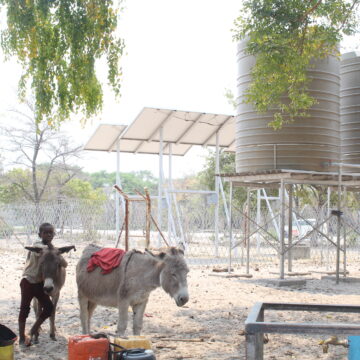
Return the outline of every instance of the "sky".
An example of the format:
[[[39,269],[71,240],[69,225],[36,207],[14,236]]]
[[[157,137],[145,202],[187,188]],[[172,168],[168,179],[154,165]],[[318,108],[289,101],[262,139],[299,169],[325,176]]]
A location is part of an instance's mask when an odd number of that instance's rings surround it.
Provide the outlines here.
[[[225,89],[230,89],[235,92],[237,71],[236,64],[236,44],[232,39],[231,27],[239,12],[240,0],[127,0],[124,4],[124,10],[119,20],[119,31],[126,44],[126,55],[122,58],[123,80],[120,100],[116,102],[111,91],[105,86],[105,100],[102,114],[82,128],[77,121],[69,121],[63,128],[73,137],[75,142],[85,144],[100,123],[123,124],[130,124],[145,106],[151,107],[225,114],[234,114],[234,110],[225,97]],[[13,103],[20,71],[13,59],[9,62],[0,62],[0,75],[3,80],[0,85],[0,95],[3,100],[1,108]],[[200,148],[194,148],[184,157],[173,157],[173,176],[177,178],[195,173],[201,170],[207,150]],[[150,170],[154,175],[158,174],[158,155],[145,155],[121,154],[120,165],[121,171]],[[86,151],[79,165],[86,171],[92,172],[101,170],[116,171],[116,154],[94,152]],[[105,79],[106,75],[105,67],[99,66],[99,76]],[[164,171],[166,176],[168,160],[164,158]]]
[[[233,115],[235,111],[224,96],[226,88],[236,93],[236,79],[237,75],[236,56],[236,44],[232,39],[233,22],[239,13],[241,0],[126,0],[124,4],[125,8],[119,20],[119,32],[126,45],[126,54],[122,60],[123,75],[120,101],[116,102],[111,91],[105,86],[103,112],[96,118],[90,121],[82,128],[77,120],[70,120],[63,128],[74,140],[75,144],[85,144],[101,123],[129,125],[141,111],[143,107],[150,107]],[[0,111],[16,104],[15,94],[20,73],[19,68],[14,59],[4,62],[0,53],[0,94],[1,98]],[[173,177],[177,178],[196,173],[202,169],[207,150],[194,146],[185,157],[173,157]],[[93,172],[103,170],[110,172],[116,170],[116,155],[112,153],[94,152],[86,151],[78,165],[82,166],[84,171]],[[156,177],[158,174],[158,155],[122,154],[120,168],[123,172],[143,170],[150,170]],[[359,36],[344,43],[343,52],[353,50],[355,45],[359,44]],[[106,70],[102,63],[99,67],[99,78],[106,78]],[[169,162],[165,156],[164,163],[164,171],[166,176]]]

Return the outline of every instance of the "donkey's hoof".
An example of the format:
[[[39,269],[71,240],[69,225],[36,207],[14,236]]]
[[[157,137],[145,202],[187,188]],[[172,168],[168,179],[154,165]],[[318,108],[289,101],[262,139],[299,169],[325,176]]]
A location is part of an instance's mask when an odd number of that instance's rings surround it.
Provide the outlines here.
[[[51,340],[56,341],[57,341],[55,334],[50,334],[50,336]]]
[[[39,342],[39,333],[37,332],[33,333],[29,333],[31,334],[31,343],[36,344],[40,343]]]

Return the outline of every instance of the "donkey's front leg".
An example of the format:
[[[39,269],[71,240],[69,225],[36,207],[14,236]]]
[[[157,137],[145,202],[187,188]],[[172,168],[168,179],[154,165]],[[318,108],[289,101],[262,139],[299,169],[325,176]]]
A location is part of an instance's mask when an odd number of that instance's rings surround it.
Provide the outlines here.
[[[126,303],[122,302],[122,303],[118,305],[118,318],[117,331],[120,336],[123,336],[125,333],[127,327],[128,317],[128,311],[129,305],[126,301]]]
[[[56,331],[55,324],[55,316],[57,305],[59,298],[60,293],[58,293],[52,297],[53,306],[53,310],[51,315],[50,318],[50,338],[55,341],[56,341],[56,337],[55,335]]]
[[[143,323],[143,318],[148,299],[147,299],[143,302],[132,306],[133,314],[133,334],[136,335],[140,335],[142,329]]]

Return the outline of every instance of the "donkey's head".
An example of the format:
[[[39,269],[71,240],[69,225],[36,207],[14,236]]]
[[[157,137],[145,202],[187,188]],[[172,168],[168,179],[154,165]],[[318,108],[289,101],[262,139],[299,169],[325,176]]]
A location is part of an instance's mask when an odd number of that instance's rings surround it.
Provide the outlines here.
[[[43,288],[45,293],[51,296],[61,287],[61,282],[62,278],[61,268],[67,265],[61,254],[68,252],[73,249],[76,250],[74,246],[68,246],[56,248],[49,244],[48,248],[34,247],[25,247],[27,250],[38,253],[40,255],[39,262],[39,272],[44,282],[44,286]]]
[[[156,255],[147,250],[149,254],[157,258],[160,262],[162,269],[160,273],[160,283],[162,287],[175,301],[178,306],[182,306],[188,302],[189,298],[187,283],[187,276],[189,269],[186,263],[183,250],[174,247],[170,247],[164,252],[162,252]]]

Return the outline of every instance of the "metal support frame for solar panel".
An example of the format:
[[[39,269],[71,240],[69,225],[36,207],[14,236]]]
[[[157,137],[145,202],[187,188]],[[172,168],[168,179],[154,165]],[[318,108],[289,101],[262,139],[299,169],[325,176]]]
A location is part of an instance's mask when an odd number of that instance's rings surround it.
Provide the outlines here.
[[[216,146],[217,171],[220,167],[219,158],[221,149],[228,151],[234,151],[235,135],[235,118],[231,115],[214,114],[145,107],[135,119],[117,139],[109,144],[107,139],[98,139],[102,124],[85,146],[84,150],[116,151],[119,159],[120,152],[124,152],[136,154],[159,154],[158,223],[161,230],[161,200],[164,196],[163,181],[163,155],[169,155],[169,191],[174,190],[172,182],[172,156],[184,156],[192,146]],[[215,236],[216,250],[218,245],[219,232],[218,225],[219,201],[217,201],[215,215]],[[215,192],[218,200],[221,187],[221,182],[217,176],[215,180]],[[96,147],[90,146],[96,139],[103,144]],[[170,204],[173,200],[176,206],[176,199],[169,196]],[[171,235],[170,223],[168,219],[168,230]],[[119,165],[116,172],[119,173]],[[172,216],[168,212],[168,217]]]
[[[265,322],[265,310],[307,311],[318,312],[332,312],[355,313],[360,313],[360,306],[346,305],[303,304],[301,303],[279,303],[257,302],[252,308],[245,322],[246,350],[246,360],[263,360],[263,354],[264,342],[263,335],[267,333],[298,334],[325,334],[358,335],[360,332],[360,325],[352,324],[335,324],[313,323],[301,323],[269,322]]]
[[[86,144],[83,149],[85,150],[98,151],[104,151],[108,152],[112,151],[116,151],[117,156],[116,161],[116,185],[121,188],[120,169],[120,148],[119,139],[122,134],[126,128],[126,125],[102,124],[97,129],[90,138]],[[116,226],[115,224],[116,232],[116,239],[118,238],[120,231],[120,210],[119,206],[121,201],[122,206],[124,212],[125,206],[124,200],[117,191],[115,194],[115,209],[116,213],[115,216]],[[101,139],[106,139],[106,143]]]
[[[292,241],[292,235],[290,229],[288,236],[289,240],[287,249],[285,243],[284,229],[285,225],[285,204],[284,197],[285,185],[301,184],[314,185],[321,185],[329,187],[336,188],[338,192],[338,207],[334,213],[337,218],[337,242],[332,244],[336,246],[336,283],[339,284],[340,270],[340,253],[341,249],[340,242],[341,212],[342,188],[352,191],[360,191],[360,173],[354,173],[344,172],[343,168],[360,168],[360,166],[356,165],[337,163],[331,165],[339,166],[339,172],[322,172],[295,170],[278,169],[262,171],[233,174],[219,174],[217,175],[223,177],[232,184],[230,197],[232,197],[232,186],[241,186],[249,189],[256,188],[274,187],[279,189],[280,195],[280,237],[279,241],[280,245],[279,278],[284,280],[285,255],[288,251],[291,257],[291,248],[295,245]],[[250,242],[247,238],[247,252],[246,266],[248,272],[250,261]],[[230,237],[229,258],[229,264],[231,264],[231,258],[232,240]],[[260,224],[250,218],[249,215],[243,214],[246,218],[254,223],[260,228]],[[232,234],[232,219],[230,219],[230,234]],[[289,228],[292,221],[292,217],[290,217]],[[318,228],[314,228],[315,231],[321,232]],[[344,270],[344,276],[346,276],[346,267]],[[291,197],[288,202],[293,202]],[[346,261],[345,254],[344,261]]]

